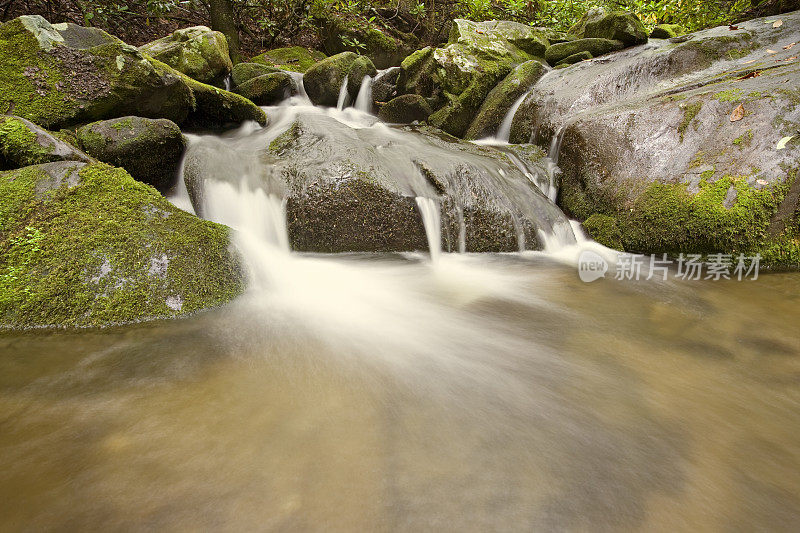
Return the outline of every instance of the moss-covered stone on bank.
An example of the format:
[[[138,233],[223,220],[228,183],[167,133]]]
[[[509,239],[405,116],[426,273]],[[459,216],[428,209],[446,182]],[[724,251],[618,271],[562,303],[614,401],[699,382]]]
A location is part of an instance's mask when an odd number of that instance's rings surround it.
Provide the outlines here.
[[[86,327],[179,316],[227,302],[243,290],[244,282],[237,256],[229,248],[227,227],[199,219],[174,207],[150,186],[135,181],[123,170],[98,163],[56,162],[0,173],[0,327],[20,328],[46,326]]]

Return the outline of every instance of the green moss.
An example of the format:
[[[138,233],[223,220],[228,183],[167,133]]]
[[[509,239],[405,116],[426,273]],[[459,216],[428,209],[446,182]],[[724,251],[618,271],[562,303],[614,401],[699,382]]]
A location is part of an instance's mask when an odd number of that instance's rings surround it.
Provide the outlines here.
[[[48,325],[75,326],[94,326],[185,314],[230,300],[242,291],[243,283],[237,261],[228,251],[228,228],[203,221],[174,207],[151,187],[133,180],[124,170],[102,164],[76,165],[77,174],[60,185],[41,192],[47,172],[40,166],[0,174],[0,325],[16,327]],[[182,303],[179,310],[168,307],[171,297]]]
[[[686,130],[700,111],[703,105],[701,101],[681,106],[684,111],[684,116],[682,121],[678,128],[678,133],[679,133],[681,142],[683,142],[685,133]]]
[[[750,128],[747,131],[735,139],[734,138],[733,144],[740,147],[746,146],[750,145],[753,138],[753,132]]]
[[[251,62],[279,68],[286,70],[298,72],[305,72],[312,66],[326,57],[324,53],[314,50],[312,50],[299,46],[275,49],[265,52],[250,59]]]
[[[10,117],[4,119],[0,117],[0,159],[4,158],[8,161],[14,161],[17,166],[25,166],[50,161],[52,157],[52,147],[46,147],[37,143],[36,133],[32,131],[20,120]]]
[[[743,100],[742,94],[742,90],[737,88],[733,88],[719,92],[713,95],[714,99],[724,102],[737,102]]]
[[[583,225],[590,237],[599,243],[610,248],[619,250],[623,250],[622,233],[619,228],[616,218],[600,214],[594,214],[585,221]]]

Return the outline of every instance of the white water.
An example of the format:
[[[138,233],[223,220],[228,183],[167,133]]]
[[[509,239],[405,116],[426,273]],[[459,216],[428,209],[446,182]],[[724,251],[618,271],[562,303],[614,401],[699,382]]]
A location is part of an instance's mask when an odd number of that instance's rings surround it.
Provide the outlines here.
[[[339,91],[338,99],[337,104],[337,110],[341,111],[345,109],[349,104],[350,97],[348,91],[348,76],[345,76]]]
[[[354,106],[356,110],[366,113],[372,113],[372,90],[373,78],[370,76],[365,76],[362,81]]]
[[[496,139],[501,142],[509,142],[512,124],[515,114],[529,93],[526,93],[519,97],[514,103],[507,113],[499,127],[496,135]]]
[[[440,208],[438,203],[435,199],[423,197],[417,197],[416,202],[420,210],[429,246],[430,259],[432,263],[437,263],[441,253],[441,223]]]

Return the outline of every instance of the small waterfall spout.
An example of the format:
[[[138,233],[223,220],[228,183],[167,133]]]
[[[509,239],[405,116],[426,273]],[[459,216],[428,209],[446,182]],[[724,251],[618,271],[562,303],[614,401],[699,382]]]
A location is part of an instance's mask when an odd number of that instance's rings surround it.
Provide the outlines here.
[[[496,136],[496,140],[503,142],[509,142],[512,124],[515,115],[521,105],[529,93],[526,92],[516,100],[507,113],[499,127]]]
[[[354,106],[356,110],[366,113],[372,113],[372,92],[373,78],[367,75],[363,79]]]
[[[337,104],[337,109],[341,111],[348,106],[349,102],[348,83],[348,76],[345,77],[340,88]]]
[[[431,261],[433,263],[437,262],[441,253],[441,224],[440,211],[438,203],[435,199],[420,196],[415,199],[420,210],[428,242]]]

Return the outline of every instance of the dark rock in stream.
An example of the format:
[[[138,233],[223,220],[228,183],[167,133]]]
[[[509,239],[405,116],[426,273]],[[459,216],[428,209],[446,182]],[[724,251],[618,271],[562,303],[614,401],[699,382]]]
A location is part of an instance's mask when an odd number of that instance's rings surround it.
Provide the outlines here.
[[[552,233],[554,227],[568,225],[568,221],[506,154],[491,148],[475,145],[427,128],[394,128],[378,124],[372,127],[351,128],[324,114],[301,114],[286,131],[254,154],[251,161],[244,158],[245,149],[219,139],[191,146],[187,152],[185,171],[186,184],[196,209],[202,214],[209,182],[235,180],[246,175],[249,185],[287,198],[288,232],[293,249],[320,252],[380,252],[427,250],[425,229],[415,197],[433,198],[440,208],[442,242],[445,250],[458,251],[462,222],[467,251],[515,251],[522,245],[529,250],[539,248],[537,229]],[[256,146],[256,137],[246,139],[247,146]]]
[[[800,267],[800,218],[798,211],[800,156],[800,64],[795,43],[800,42],[800,12],[782,15],[783,24],[777,28],[761,19],[744,22],[734,31],[725,26],[684,36],[675,41],[659,40],[546,74],[535,86],[514,117],[511,142],[533,142],[546,147],[553,144],[563,175],[559,204],[570,215],[584,221],[599,213],[616,221],[625,250],[640,252],[762,254],[766,264]]]

